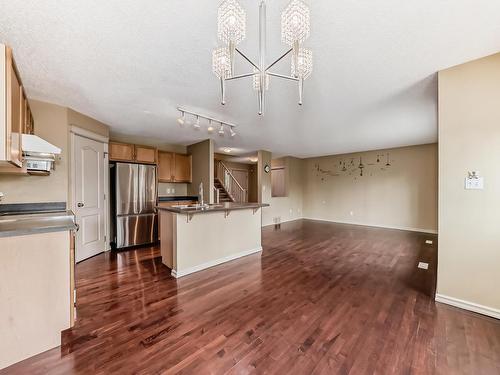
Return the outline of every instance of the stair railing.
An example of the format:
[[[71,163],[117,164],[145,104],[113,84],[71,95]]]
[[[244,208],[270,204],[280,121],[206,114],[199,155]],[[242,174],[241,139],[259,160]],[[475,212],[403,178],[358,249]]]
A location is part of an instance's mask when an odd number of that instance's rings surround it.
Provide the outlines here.
[[[216,167],[215,176],[222,184],[224,188],[230,197],[234,202],[243,203],[247,202],[247,190],[243,188],[230,171],[222,161],[216,161]]]

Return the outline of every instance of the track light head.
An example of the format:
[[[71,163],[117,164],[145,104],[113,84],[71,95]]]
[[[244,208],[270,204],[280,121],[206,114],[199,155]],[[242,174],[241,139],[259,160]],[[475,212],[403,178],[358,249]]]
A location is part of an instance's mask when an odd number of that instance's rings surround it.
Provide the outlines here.
[[[221,121],[220,127],[218,133],[220,136],[224,136],[225,132],[224,131],[224,125]]]
[[[181,111],[181,115],[177,120],[178,124],[182,126],[185,124],[185,112],[183,111]]]
[[[193,127],[197,130],[201,129],[200,128],[200,120],[198,114],[196,117],[196,121],[193,125]]]
[[[236,134],[234,130],[233,131],[233,127],[230,127],[230,135],[231,137],[235,137]]]
[[[207,120],[209,121],[209,124],[207,130],[210,133],[212,133],[214,129],[214,127],[212,125],[212,121],[211,119]]]

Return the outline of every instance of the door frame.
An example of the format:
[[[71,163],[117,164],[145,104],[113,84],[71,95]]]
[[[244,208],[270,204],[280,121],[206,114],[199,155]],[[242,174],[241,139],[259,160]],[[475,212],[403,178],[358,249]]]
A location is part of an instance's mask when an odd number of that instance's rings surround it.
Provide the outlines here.
[[[109,198],[110,194],[109,189],[109,159],[108,148],[109,139],[110,138],[70,124],[70,156],[69,201],[69,207],[76,213],[76,202],[74,198],[76,195],[76,187],[74,183],[76,170],[75,161],[75,136],[79,136],[93,140],[104,144],[104,189],[105,195],[104,199],[105,233],[105,247],[104,251],[108,251],[111,250],[110,243],[110,203]]]

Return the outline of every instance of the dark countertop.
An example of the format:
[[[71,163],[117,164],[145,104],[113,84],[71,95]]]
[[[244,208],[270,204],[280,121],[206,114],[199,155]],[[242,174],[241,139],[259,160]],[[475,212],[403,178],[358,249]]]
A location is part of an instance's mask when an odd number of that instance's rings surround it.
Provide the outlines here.
[[[200,207],[190,206],[182,205],[184,206],[162,207],[158,206],[157,209],[179,214],[190,214],[206,213],[223,211],[227,211],[247,209],[256,209],[269,206],[269,204],[255,203],[222,203],[218,204],[212,204],[207,207]]]
[[[10,214],[4,213],[0,216],[0,237],[9,237],[41,233],[63,231],[76,230],[77,228],[73,212],[69,210],[55,212],[19,213],[14,213]]]
[[[159,196],[158,199],[159,202],[164,202],[183,201],[191,200],[194,201],[198,201],[198,196]]]

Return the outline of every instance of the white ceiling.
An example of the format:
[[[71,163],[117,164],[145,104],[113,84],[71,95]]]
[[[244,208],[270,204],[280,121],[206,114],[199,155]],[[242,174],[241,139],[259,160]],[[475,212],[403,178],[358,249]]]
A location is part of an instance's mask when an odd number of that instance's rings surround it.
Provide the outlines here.
[[[182,0],[85,0],[0,0],[0,40],[12,46],[29,96],[71,107],[110,125],[113,132],[155,137],[163,142],[187,144],[206,138],[206,133],[180,128],[176,122],[176,106],[180,105],[238,124],[238,136],[233,140],[213,135],[218,147],[232,147],[236,154],[265,148],[279,155],[312,156],[435,142],[437,138],[436,110],[437,70],[500,51],[500,0],[424,0],[412,1],[390,0],[309,0],[312,22],[311,36],[305,45],[314,51],[314,74],[306,81],[304,106],[297,106],[297,89],[291,81],[271,80],[265,117],[257,116],[257,100],[250,81],[228,82],[228,104],[223,108],[219,103],[219,84],[211,69],[211,49],[217,46],[216,23],[218,1]],[[268,60],[281,54],[286,48],[280,41],[280,13],[288,0],[268,0]],[[258,0],[240,0],[247,11],[247,39],[239,46],[252,58],[257,59]],[[241,72],[248,71],[249,67],[240,60],[236,68]],[[288,61],[275,70],[288,74]]]

